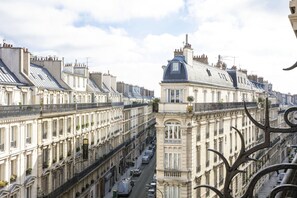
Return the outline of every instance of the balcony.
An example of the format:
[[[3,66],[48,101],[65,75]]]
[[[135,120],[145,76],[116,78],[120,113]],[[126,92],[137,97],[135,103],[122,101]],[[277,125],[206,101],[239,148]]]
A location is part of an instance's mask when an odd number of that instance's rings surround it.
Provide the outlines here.
[[[37,115],[41,113],[52,113],[63,112],[80,110],[89,109],[103,108],[108,107],[123,106],[123,105],[122,101],[117,103],[81,103],[73,104],[75,103],[67,104],[58,104],[38,105],[18,105],[0,106],[0,118],[14,117],[16,116]],[[148,104],[144,104],[142,105],[146,105]]]
[[[120,150],[124,148],[131,143],[134,139],[130,139],[118,146],[110,152],[102,157],[101,157],[92,164],[80,172],[78,173],[70,179],[69,179],[64,183],[49,194],[42,197],[51,198],[55,198],[72,188],[74,184],[78,183],[81,179],[86,177],[91,173],[98,169],[98,167],[107,162],[108,158],[109,159],[116,153]]]
[[[179,139],[166,139],[165,138],[164,143],[171,144],[181,144],[181,140]]]
[[[194,104],[194,108],[195,112],[213,111],[219,110],[232,109],[241,108],[241,110],[244,106],[244,103],[242,102],[232,102],[230,103],[196,103]],[[257,103],[255,102],[247,102],[245,103],[247,107],[252,107],[256,108],[257,107]]]
[[[178,177],[181,177],[181,171],[177,170],[164,170],[164,177],[176,177],[174,178]]]
[[[244,103],[242,102],[232,102],[228,103],[193,103],[193,108],[194,112],[198,113],[199,112],[214,111],[232,109],[243,109],[244,105]],[[188,104],[186,103],[159,103],[159,111],[160,113],[167,112],[175,112],[186,113]],[[245,102],[246,106],[249,107],[257,108],[257,103],[255,102]]]

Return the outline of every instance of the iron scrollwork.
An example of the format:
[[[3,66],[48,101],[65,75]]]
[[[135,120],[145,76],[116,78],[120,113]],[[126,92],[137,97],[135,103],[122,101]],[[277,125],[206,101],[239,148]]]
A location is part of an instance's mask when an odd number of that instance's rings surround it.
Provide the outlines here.
[[[212,149],[207,150],[213,152],[216,154],[222,159],[225,166],[226,172],[223,191],[222,192],[214,187],[209,185],[197,185],[194,189],[205,187],[213,191],[221,198],[232,198],[232,191],[230,187],[232,180],[237,174],[241,173],[245,173],[245,171],[239,169],[240,166],[250,160],[257,161],[259,160],[249,157],[254,153],[263,149],[271,147],[270,140],[270,133],[292,133],[297,132],[297,124],[291,122],[289,118],[291,113],[297,111],[297,107],[293,107],[286,110],[284,115],[284,119],[286,123],[291,127],[289,128],[275,128],[270,126],[269,115],[269,109],[268,98],[266,98],[265,113],[265,120],[264,124],[259,123],[253,118],[247,109],[245,102],[244,107],[246,114],[254,125],[264,131],[264,142],[261,143],[251,148],[246,150],[245,146],[244,137],[236,127],[232,127],[239,136],[241,141],[241,147],[240,152],[235,162],[231,165],[229,164],[227,159],[221,153],[217,151]],[[253,197],[253,191],[256,184],[260,178],[269,173],[285,169],[292,169],[297,170],[297,164],[286,163],[282,163],[269,166],[258,171],[251,179],[247,187],[245,193],[240,198],[249,198]],[[269,197],[274,197],[278,192],[289,189],[293,190],[297,189],[297,185],[289,184],[282,184],[272,189]]]

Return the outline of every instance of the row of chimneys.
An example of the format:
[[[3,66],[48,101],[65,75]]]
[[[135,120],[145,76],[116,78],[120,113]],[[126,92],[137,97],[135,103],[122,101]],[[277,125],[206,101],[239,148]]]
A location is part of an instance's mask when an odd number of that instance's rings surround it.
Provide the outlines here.
[[[50,61],[55,61],[59,60],[58,57],[54,56],[53,58],[52,56],[42,57],[35,56],[31,58],[32,60],[39,61],[49,60]]]
[[[6,48],[12,48],[14,46],[11,44],[3,43],[3,47]]]
[[[248,79],[255,82],[264,83],[264,81],[263,77],[259,77],[256,75],[248,75]]]
[[[0,43],[0,47],[7,48],[13,48],[13,45],[11,44],[3,43],[3,47]],[[23,48],[24,52],[28,52],[28,48]]]
[[[66,62],[65,67],[69,66],[78,67],[83,67],[87,68],[87,65],[83,63],[73,63],[75,64],[71,63],[67,63]]]
[[[210,64],[208,63],[208,59],[207,55],[203,54],[202,55],[198,56],[200,55],[197,56],[193,56],[193,60],[195,60],[206,64]],[[174,56],[182,56],[183,54],[183,49],[179,48],[181,49],[175,49],[174,52]]]

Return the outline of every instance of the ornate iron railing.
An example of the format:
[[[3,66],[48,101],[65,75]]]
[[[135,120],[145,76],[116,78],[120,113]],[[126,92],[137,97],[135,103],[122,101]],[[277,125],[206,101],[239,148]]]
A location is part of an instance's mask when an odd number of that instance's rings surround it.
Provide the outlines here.
[[[208,149],[216,154],[222,159],[226,169],[226,173],[223,190],[221,191],[214,187],[209,185],[198,185],[193,189],[204,187],[213,191],[221,198],[232,198],[232,189],[230,189],[231,184],[233,179],[237,174],[241,173],[245,173],[245,171],[239,169],[241,165],[251,160],[256,161],[259,160],[249,157],[253,154],[258,151],[262,151],[267,148],[271,147],[275,142],[279,141],[279,139],[271,141],[271,133],[292,133],[297,132],[297,125],[289,120],[290,116],[292,112],[297,112],[297,107],[292,107],[286,110],[284,114],[284,120],[290,128],[275,128],[270,126],[268,98],[266,98],[265,115],[264,124],[257,122],[251,115],[247,109],[246,103],[244,106],[245,112],[253,124],[260,129],[264,130],[264,142],[256,145],[250,148],[246,148],[244,138],[238,129],[234,127],[232,127],[239,136],[241,141],[241,147],[240,152],[237,158],[231,166],[228,161],[224,156],[224,155],[217,151],[212,149]],[[291,169],[297,170],[297,164],[287,163],[282,163],[269,166],[260,170],[251,178],[249,183],[244,193],[240,198],[252,198],[254,193],[254,189],[257,182],[264,176],[275,171]],[[282,184],[274,188],[273,188],[270,194],[270,197],[275,197],[278,192],[289,190],[297,190],[297,185],[293,184]]]

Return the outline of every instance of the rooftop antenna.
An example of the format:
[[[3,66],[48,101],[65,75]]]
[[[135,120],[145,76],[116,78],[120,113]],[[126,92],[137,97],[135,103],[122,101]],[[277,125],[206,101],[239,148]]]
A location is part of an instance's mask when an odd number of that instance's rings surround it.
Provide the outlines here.
[[[186,46],[188,43],[188,34],[186,34]]]
[[[86,57],[87,63],[87,68],[88,66],[88,61],[90,57]]]

